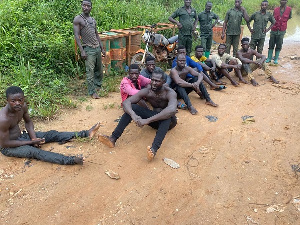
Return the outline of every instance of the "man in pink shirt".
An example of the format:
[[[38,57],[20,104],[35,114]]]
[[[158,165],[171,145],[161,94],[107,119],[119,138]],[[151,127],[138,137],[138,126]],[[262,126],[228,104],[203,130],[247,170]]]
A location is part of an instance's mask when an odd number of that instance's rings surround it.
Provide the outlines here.
[[[126,100],[127,98],[136,94],[143,88],[150,84],[151,82],[151,80],[141,75],[140,74],[140,69],[138,65],[136,64],[131,64],[129,67],[129,71],[128,76],[124,77],[121,82],[120,86],[120,90],[121,94],[122,102]]]

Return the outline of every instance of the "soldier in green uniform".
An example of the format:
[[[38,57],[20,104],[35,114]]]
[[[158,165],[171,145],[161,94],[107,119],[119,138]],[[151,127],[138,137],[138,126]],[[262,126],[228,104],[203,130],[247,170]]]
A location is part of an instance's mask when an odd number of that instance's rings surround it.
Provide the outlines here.
[[[223,41],[225,37],[225,30],[226,32],[226,53],[230,55],[230,50],[232,44],[233,47],[233,55],[235,58],[238,48],[241,31],[241,22],[243,17],[247,22],[249,21],[249,17],[245,8],[241,6],[242,2],[242,0],[235,0],[235,7],[227,11],[224,22],[223,27],[221,38]]]
[[[218,15],[214,14],[216,13],[211,12],[212,6],[213,4],[209,1],[208,1],[205,6],[205,11],[201,12],[198,16],[198,18],[200,25],[200,30],[201,44],[203,47],[204,52],[204,56],[207,58],[209,58],[211,46],[212,44],[212,33],[213,35],[212,28],[215,26],[219,19]],[[212,22],[213,18],[215,20],[213,24]]]
[[[272,28],[275,23],[275,19],[271,13],[266,11],[268,6],[268,2],[269,1],[265,0],[261,3],[261,10],[256,12],[252,14],[247,25],[251,33],[251,37],[250,48],[256,50],[256,46],[257,48],[257,52],[261,54],[262,54],[263,49],[265,40],[266,33]],[[251,28],[250,23],[253,19],[254,23],[253,24],[253,29]],[[269,21],[272,24],[267,28],[266,28]]]
[[[191,0],[184,0],[184,6],[180,8],[179,8],[169,17],[169,21],[177,25],[179,30],[178,38],[179,44],[185,46],[185,47],[187,51],[187,55],[190,55],[192,48],[192,32],[194,32],[196,28],[197,22],[197,16],[196,11],[195,9],[191,7]],[[176,17],[178,17],[179,21],[175,20]]]

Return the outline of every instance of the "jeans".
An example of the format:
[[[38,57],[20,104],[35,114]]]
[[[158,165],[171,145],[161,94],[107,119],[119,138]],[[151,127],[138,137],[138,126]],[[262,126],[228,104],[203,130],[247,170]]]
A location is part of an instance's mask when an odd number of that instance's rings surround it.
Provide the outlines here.
[[[2,148],[1,151],[2,154],[9,157],[28,158],[32,158],[43,161],[57,164],[66,165],[70,165],[74,164],[74,156],[65,156],[61,154],[42,150],[33,146],[29,145],[24,145],[19,147],[11,148]],[[45,138],[45,143],[56,142],[62,144],[68,141],[73,138],[78,137],[88,137],[88,131],[82,131],[77,133],[75,132],[60,132],[53,130],[46,132],[36,132],[37,138]],[[28,133],[24,133],[17,139],[21,141],[31,140]]]
[[[94,48],[85,45],[84,50],[87,54],[87,58],[85,61],[86,71],[87,81],[88,95],[92,95],[97,92],[95,90],[100,88],[102,84],[103,74],[103,69],[101,52],[100,47]]]
[[[157,129],[157,131],[154,139],[152,145],[152,149],[156,152],[160,147],[165,137],[165,136],[169,129],[171,129],[176,126],[177,122],[177,120],[175,116],[173,116],[168,119],[156,121],[149,124],[152,128]],[[129,114],[125,113],[124,113],[121,118],[117,126],[113,132],[112,133],[112,138],[116,141],[122,134],[124,130],[132,120],[131,116]],[[135,113],[143,119],[149,118],[159,113],[140,106],[136,104],[132,104],[132,108]]]

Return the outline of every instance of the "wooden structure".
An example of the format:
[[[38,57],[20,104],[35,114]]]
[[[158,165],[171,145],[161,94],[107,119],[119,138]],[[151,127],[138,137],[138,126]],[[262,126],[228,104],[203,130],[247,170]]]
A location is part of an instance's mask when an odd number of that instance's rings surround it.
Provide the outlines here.
[[[110,31],[106,32],[99,33],[99,35],[106,52],[106,56],[102,58],[105,73],[109,73],[110,69],[112,68],[116,69],[120,69],[124,68],[125,64],[130,65],[131,59],[141,47],[141,36],[145,29],[151,29],[151,24],[146,26],[138,26],[130,28],[122,29],[111,29]],[[173,35],[175,34],[175,30],[176,26],[174,24],[166,23],[157,23],[157,27],[153,30],[156,32],[169,29],[173,29]],[[76,40],[75,42],[75,58],[77,62],[79,59]]]
[[[213,40],[217,43],[225,43],[226,41],[226,33],[223,41],[221,38],[223,26],[214,26],[213,29]],[[244,26],[241,26],[241,31],[240,40],[241,40],[243,36],[243,32]]]

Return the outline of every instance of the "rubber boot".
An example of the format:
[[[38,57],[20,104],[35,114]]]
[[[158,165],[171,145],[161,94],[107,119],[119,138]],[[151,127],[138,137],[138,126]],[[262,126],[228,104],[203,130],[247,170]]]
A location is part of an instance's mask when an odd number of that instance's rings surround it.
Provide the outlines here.
[[[205,57],[208,58],[209,58],[210,52],[211,51],[206,52],[208,51],[205,51]]]
[[[278,51],[275,51],[274,64],[278,64],[278,60],[280,52],[281,51],[276,50]]]
[[[273,49],[269,49],[268,52],[268,57],[265,62],[268,63],[270,63],[272,59],[273,51]]]

